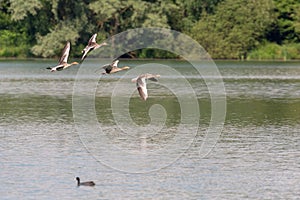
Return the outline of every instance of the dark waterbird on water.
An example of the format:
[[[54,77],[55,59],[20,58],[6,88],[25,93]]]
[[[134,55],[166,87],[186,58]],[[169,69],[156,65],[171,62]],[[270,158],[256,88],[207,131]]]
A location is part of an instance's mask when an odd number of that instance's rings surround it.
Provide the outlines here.
[[[80,183],[80,178],[78,177],[76,177],[77,182],[77,186],[95,186],[95,183],[93,181],[81,182]]]

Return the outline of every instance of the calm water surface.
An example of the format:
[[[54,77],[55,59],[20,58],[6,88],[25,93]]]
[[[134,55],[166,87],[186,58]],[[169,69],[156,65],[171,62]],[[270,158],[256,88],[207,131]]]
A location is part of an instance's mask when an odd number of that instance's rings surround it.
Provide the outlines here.
[[[195,109],[189,101],[190,92],[180,84],[181,76],[167,75],[161,77],[160,82],[166,81],[170,87],[176,88],[176,94],[167,87],[156,83],[148,83],[149,100],[142,102],[135,91],[127,100],[129,115],[135,126],[144,131],[138,131],[129,124],[117,122],[127,120],[128,116],[115,116],[112,100],[117,83],[133,91],[136,85],[130,82],[132,76],[126,72],[102,77],[94,91],[95,109],[98,127],[79,133],[74,119],[75,114],[72,109],[74,85],[79,66],[57,73],[51,73],[44,69],[57,62],[49,60],[34,60],[30,61],[0,61],[0,199],[180,199],[298,199],[300,194],[300,62],[216,62],[225,84],[227,109],[225,124],[221,135],[212,151],[204,158],[198,154],[211,118],[211,102],[209,92],[203,80],[188,63],[179,61],[121,61],[120,65],[129,65],[133,70],[136,66],[145,65],[142,69],[146,72],[152,72],[147,63],[157,63],[170,66],[186,78],[195,91],[199,107]],[[193,125],[186,126],[182,129],[178,129],[181,119],[181,102],[177,99],[178,95],[186,96],[187,105],[184,109],[200,110],[200,119],[196,134]],[[96,187],[76,187],[75,176],[80,176],[82,180],[92,180],[96,182]],[[80,77],[87,82],[102,72],[94,71],[91,76]],[[97,67],[103,64],[96,61],[88,61],[86,65]],[[86,116],[80,116],[88,124],[90,120],[89,110]],[[121,109],[125,106],[124,100],[120,96]],[[162,115],[166,117],[164,125],[159,119]],[[150,113],[152,108],[158,108],[157,112]],[[124,76],[127,81],[119,82]],[[86,101],[82,101],[83,109]],[[121,119],[116,122],[115,117]]]

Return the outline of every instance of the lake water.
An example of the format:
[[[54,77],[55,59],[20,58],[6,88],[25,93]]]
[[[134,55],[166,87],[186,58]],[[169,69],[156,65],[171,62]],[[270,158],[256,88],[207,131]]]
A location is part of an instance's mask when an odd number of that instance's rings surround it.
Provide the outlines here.
[[[300,195],[300,62],[215,62],[222,77],[210,77],[200,76],[190,64],[182,61],[141,60],[135,61],[121,60],[119,66],[129,65],[132,69],[109,75],[101,76],[100,66],[105,63],[95,60],[87,61],[84,65],[89,71],[85,74],[77,75],[84,66],[78,66],[56,73],[49,72],[44,68],[57,64],[52,60],[32,60],[20,61],[6,60],[0,63],[0,199],[190,199],[297,199]],[[161,73],[158,83],[148,81],[149,99],[145,102],[140,99],[136,91],[135,84],[130,81],[138,72]],[[226,111],[226,117],[220,133],[208,133],[213,117],[213,104],[220,98],[226,102],[217,111]],[[94,180],[96,187],[77,187],[75,179],[77,175],[83,180]],[[224,86],[209,90],[207,79]],[[208,154],[201,155],[203,144],[211,144],[205,147]],[[206,69],[205,63],[199,63],[201,71]],[[212,138],[209,134],[216,134]]]

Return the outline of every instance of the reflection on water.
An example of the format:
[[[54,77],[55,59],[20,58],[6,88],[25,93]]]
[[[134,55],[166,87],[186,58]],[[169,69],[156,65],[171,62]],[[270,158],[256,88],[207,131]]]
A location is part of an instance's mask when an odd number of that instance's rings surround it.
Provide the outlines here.
[[[236,62],[217,62],[224,80],[227,98],[227,108],[225,126],[216,146],[207,158],[200,158],[199,153],[211,116],[209,93],[203,80],[195,75],[195,71],[184,62],[172,61],[152,61],[171,66],[185,76],[196,91],[200,113],[199,132],[183,155],[175,162],[162,169],[149,173],[138,174],[121,172],[105,165],[90,154],[82,143],[74,123],[72,108],[72,93],[78,67],[71,68],[60,73],[51,73],[43,68],[52,65],[55,61],[0,61],[0,180],[0,194],[3,199],[72,199],[80,197],[95,199],[154,199],[158,198],[175,199],[200,199],[204,198],[231,199],[267,199],[274,198],[293,199],[300,195],[299,131],[300,125],[300,63]],[[116,155],[130,147],[130,152],[139,156],[164,147],[172,139],[181,120],[181,110],[179,101],[174,94],[165,87],[155,83],[149,84],[149,99],[145,102],[141,101],[136,91],[132,95],[129,102],[130,117],[137,126],[147,126],[152,120],[162,116],[149,115],[153,105],[162,105],[166,113],[166,124],[161,134],[154,134],[147,138],[147,146],[139,140],[136,133],[124,135],[114,120],[111,96],[114,83],[127,72],[120,72],[120,74],[102,77],[99,81],[95,96],[95,108],[97,120],[104,133],[119,149]],[[180,77],[164,76],[166,83],[176,86],[179,92],[189,98],[189,93],[176,80]],[[79,175],[82,180],[94,180],[97,185],[93,188],[77,188],[74,178]],[[133,68],[149,61],[122,61]],[[93,136],[95,145],[102,143],[101,138],[96,131]],[[135,85],[130,82],[131,77],[127,77],[129,81],[122,86],[135,90]],[[191,131],[187,127],[179,138],[190,137]],[[182,150],[176,149],[169,151],[170,157]],[[157,165],[164,161],[157,158],[150,164]],[[120,165],[127,165],[125,161],[112,160]],[[91,65],[99,63],[91,61]]]

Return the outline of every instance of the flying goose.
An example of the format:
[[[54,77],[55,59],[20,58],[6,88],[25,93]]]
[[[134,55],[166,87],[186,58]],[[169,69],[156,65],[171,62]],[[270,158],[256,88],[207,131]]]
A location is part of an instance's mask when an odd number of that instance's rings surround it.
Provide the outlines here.
[[[96,41],[97,33],[95,33],[89,40],[87,45],[82,51],[83,55],[81,59],[83,61],[87,55],[88,53],[88,52],[101,47],[102,46],[109,45],[105,42],[104,42],[100,44],[96,43]]]
[[[136,82],[136,85],[140,96],[145,102],[148,97],[147,89],[146,84],[146,80],[148,79],[156,82],[158,81],[157,78],[161,76],[159,75],[155,75],[147,73],[146,74],[142,74],[140,75],[136,78],[132,79],[132,82]]]
[[[95,186],[95,183],[92,181],[84,182],[80,182],[80,178],[78,177],[76,177],[77,182],[77,186]]]
[[[125,66],[121,68],[118,68],[118,66],[119,60],[116,60],[110,64],[107,64],[102,67],[102,68],[106,71],[101,74],[110,74],[115,73],[120,71],[129,69],[131,67]]]
[[[62,52],[62,55],[60,59],[59,58],[59,62],[58,65],[57,65],[53,67],[50,67],[46,68],[48,69],[52,72],[56,71],[60,71],[69,67],[73,65],[76,65],[80,63],[77,62],[67,63],[69,55],[70,47],[70,42],[67,42],[67,43],[64,48]]]

